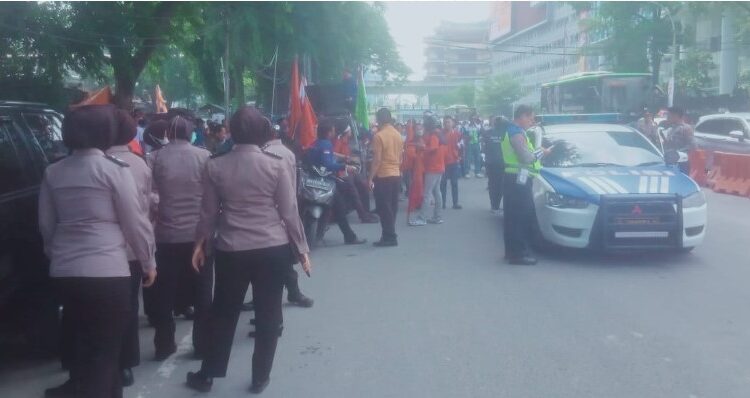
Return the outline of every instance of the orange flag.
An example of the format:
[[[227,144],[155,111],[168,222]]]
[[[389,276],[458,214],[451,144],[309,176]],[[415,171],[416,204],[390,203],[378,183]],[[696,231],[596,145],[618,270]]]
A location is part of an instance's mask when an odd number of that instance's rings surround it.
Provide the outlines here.
[[[165,99],[163,97],[162,92],[159,85],[157,84],[154,91],[154,99],[155,113],[167,113],[168,111]]]
[[[291,137],[297,140],[303,149],[307,149],[313,144],[316,139],[316,133],[317,119],[311,104],[306,95],[305,88],[307,84],[305,77],[299,74],[298,63],[296,56],[292,66],[290,82],[289,113],[288,124],[289,122],[289,133]]]
[[[113,95],[110,86],[107,85],[98,91],[91,94],[85,99],[79,103],[70,106],[71,108],[75,108],[80,106],[89,105],[101,105],[108,104],[112,103]]]

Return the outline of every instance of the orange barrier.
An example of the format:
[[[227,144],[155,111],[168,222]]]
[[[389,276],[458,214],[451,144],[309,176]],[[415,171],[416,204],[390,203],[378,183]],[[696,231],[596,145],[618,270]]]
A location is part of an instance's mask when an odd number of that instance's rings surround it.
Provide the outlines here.
[[[735,154],[720,152],[714,152],[714,159],[713,163],[714,167],[710,176],[713,190],[717,192],[733,194],[745,196],[750,196],[750,155]]]
[[[707,186],[708,182],[706,154],[703,150],[694,150],[689,153],[690,177],[695,181],[701,186]]]

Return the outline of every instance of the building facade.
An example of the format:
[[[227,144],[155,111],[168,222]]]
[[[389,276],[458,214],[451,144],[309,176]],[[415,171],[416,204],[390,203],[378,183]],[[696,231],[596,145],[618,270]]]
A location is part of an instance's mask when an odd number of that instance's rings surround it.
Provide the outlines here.
[[[425,39],[427,46],[425,50],[426,63],[425,68],[426,72],[425,81],[436,82],[465,82],[470,85],[491,75],[491,54],[486,48],[488,25],[486,21],[472,23],[442,22],[436,30],[435,34]]]

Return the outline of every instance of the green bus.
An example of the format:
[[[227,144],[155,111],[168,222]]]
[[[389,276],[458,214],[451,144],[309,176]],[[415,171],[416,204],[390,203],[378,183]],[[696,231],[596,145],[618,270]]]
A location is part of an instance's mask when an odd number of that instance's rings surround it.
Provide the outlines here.
[[[615,113],[619,114],[626,118],[630,118],[641,115],[645,106],[652,109],[663,105],[663,95],[651,82],[652,77],[650,73],[583,72],[564,76],[555,81],[543,84],[541,88],[541,109],[544,114],[582,114]]]

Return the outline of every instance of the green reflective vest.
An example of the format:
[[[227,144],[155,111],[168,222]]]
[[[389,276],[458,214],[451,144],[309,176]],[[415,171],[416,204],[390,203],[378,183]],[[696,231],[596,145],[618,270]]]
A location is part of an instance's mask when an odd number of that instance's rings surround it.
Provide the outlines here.
[[[517,155],[510,142],[510,135],[506,133],[501,144],[502,151],[505,164],[505,173],[518,173],[521,167]],[[526,167],[532,176],[537,176],[542,166],[540,160],[536,160],[531,164]],[[533,153],[535,150],[533,143],[525,136],[529,151]]]

